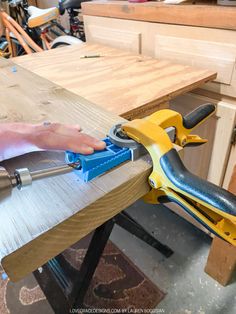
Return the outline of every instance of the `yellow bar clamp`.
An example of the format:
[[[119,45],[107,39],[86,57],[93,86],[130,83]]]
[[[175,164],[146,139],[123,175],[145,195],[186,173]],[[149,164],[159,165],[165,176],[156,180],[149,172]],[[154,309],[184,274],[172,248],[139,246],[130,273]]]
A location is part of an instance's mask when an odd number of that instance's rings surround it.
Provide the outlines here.
[[[178,204],[189,214],[216,235],[236,246],[236,196],[225,190],[209,182],[204,180],[189,172],[185,167],[165,130],[166,128],[175,127],[175,143],[183,147],[187,145],[191,145],[195,146],[207,142],[196,135],[191,135],[190,132],[198,125],[204,121],[215,112],[215,106],[210,104],[202,106],[183,118],[179,113],[168,109],[159,111],[143,119],[137,119],[124,124],[122,127],[123,132],[128,136],[144,146],[151,156],[153,164],[153,170],[149,177],[150,191],[144,198],[146,202],[154,204],[163,203],[168,201],[172,201]]]

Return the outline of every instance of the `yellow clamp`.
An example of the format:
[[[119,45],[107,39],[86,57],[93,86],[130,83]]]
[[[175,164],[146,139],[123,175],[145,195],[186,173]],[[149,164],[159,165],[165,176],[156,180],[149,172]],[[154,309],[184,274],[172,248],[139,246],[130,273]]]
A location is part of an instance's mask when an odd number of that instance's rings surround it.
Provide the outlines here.
[[[180,205],[191,215],[211,231],[232,244],[236,246],[236,216],[213,206],[202,199],[192,195],[182,188],[177,186],[174,182],[169,180],[165,173],[161,164],[161,158],[173,149],[173,144],[166,132],[165,128],[174,127],[176,131],[175,143],[181,146],[184,146],[189,143],[205,143],[206,141],[197,136],[193,136],[189,134],[195,126],[200,124],[205,118],[195,124],[193,128],[187,128],[183,126],[183,119],[181,115],[174,111],[166,109],[157,112],[144,119],[138,119],[128,122],[122,126],[123,131],[131,138],[145,147],[151,156],[153,163],[153,170],[149,177],[149,183],[152,188],[150,192],[143,198],[147,203],[158,204],[160,199],[166,197]],[[232,201],[232,195],[226,195],[226,197],[231,197],[231,203],[236,204],[235,200]]]

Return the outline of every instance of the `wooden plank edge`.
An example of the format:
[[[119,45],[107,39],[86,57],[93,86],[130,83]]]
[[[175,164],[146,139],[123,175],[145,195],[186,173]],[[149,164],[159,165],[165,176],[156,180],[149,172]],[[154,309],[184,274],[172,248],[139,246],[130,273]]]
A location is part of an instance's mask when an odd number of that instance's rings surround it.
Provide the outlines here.
[[[208,77],[203,78],[203,79],[189,85],[187,87],[185,86],[179,89],[175,92],[170,95],[168,95],[164,96],[157,101],[157,100],[149,102],[142,106],[141,106],[137,109],[133,109],[120,116],[128,120],[131,120],[138,117],[138,118],[142,118],[153,113],[158,110],[165,109],[166,109],[166,104],[168,104],[170,100],[180,95],[190,92],[201,85],[202,85],[210,81],[212,81],[217,77],[217,73],[212,72],[208,71],[209,73]]]

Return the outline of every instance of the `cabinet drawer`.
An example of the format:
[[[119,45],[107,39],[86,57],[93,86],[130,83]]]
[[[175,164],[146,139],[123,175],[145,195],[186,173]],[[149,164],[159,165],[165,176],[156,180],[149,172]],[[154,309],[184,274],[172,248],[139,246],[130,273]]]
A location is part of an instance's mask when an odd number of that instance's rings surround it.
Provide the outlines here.
[[[117,48],[127,50],[131,52],[138,53],[138,55],[141,51],[141,33],[139,32],[128,31],[120,29],[113,28],[94,25],[91,24],[86,26],[86,38],[88,42],[94,42],[98,43],[103,44]]]
[[[185,38],[171,36],[155,35],[155,57],[160,58],[170,59],[177,62],[194,66],[205,68],[216,71],[218,73],[217,77],[215,81],[221,83],[229,85],[232,83],[233,72],[234,70],[236,58],[236,45],[232,44],[223,43],[200,40]]]

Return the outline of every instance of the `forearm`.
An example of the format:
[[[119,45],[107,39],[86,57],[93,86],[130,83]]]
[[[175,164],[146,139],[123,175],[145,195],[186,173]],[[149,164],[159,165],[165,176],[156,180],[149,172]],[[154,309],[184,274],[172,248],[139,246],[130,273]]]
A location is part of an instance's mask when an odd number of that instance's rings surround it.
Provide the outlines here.
[[[0,161],[24,154],[30,152],[39,150],[37,144],[35,140],[38,126],[30,124],[20,123],[5,123],[0,125]]]

